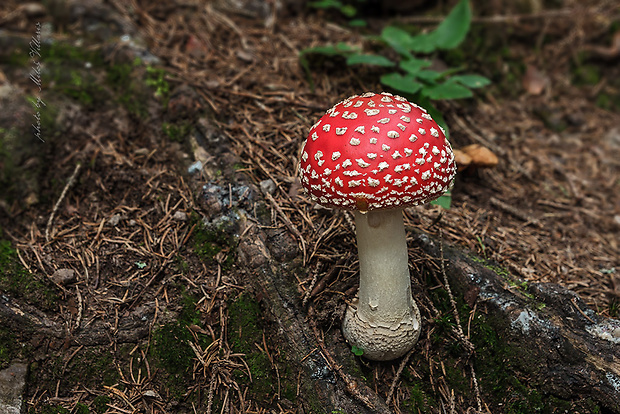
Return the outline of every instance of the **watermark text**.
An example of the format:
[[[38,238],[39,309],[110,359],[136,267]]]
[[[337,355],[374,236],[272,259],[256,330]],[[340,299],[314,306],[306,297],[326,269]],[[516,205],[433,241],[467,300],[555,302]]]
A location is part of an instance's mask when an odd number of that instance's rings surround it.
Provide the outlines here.
[[[41,23],[37,22],[35,35],[33,35],[29,44],[29,55],[31,59],[31,70],[28,78],[33,82],[38,89],[38,92],[36,93],[32,102],[35,110],[33,114],[34,120],[32,124],[33,132],[36,137],[43,142],[45,142],[42,137],[41,118],[41,109],[46,106],[41,97],[42,87],[42,74],[41,53]]]

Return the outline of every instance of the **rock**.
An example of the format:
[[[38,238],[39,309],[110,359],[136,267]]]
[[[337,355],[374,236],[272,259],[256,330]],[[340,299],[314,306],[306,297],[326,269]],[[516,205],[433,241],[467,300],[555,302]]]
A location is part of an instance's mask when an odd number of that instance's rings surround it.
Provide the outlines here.
[[[187,219],[187,215],[185,212],[181,211],[176,211],[178,212],[175,212],[172,218],[175,220],[180,221],[186,221]]]
[[[272,179],[268,179],[260,182],[260,188],[263,193],[273,194],[274,193],[276,189],[276,185]]]
[[[51,277],[54,282],[60,285],[65,285],[74,282],[76,279],[76,275],[74,269],[57,269]]]
[[[203,167],[203,165],[202,161],[198,160],[191,164],[188,168],[188,174],[193,174],[197,173],[201,171]]]
[[[118,225],[120,222],[121,218],[120,214],[114,214],[108,221],[108,223],[109,225],[114,227]]]
[[[19,414],[22,412],[23,398],[25,387],[27,372],[27,366],[25,363],[17,362],[10,365],[7,369],[0,371],[0,413],[5,414]]]

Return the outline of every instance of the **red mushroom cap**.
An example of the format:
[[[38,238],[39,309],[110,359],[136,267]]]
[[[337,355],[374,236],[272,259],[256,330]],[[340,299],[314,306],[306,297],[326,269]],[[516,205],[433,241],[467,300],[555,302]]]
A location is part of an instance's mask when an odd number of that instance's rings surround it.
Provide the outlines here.
[[[369,92],[359,96],[355,95],[335,105],[312,127],[302,150],[300,169],[301,183],[314,201],[324,206],[345,209],[371,210],[403,207],[420,204],[437,198],[450,188],[456,173],[456,166],[452,150],[443,130],[431,117],[426,110],[402,97],[386,93],[377,94]]]

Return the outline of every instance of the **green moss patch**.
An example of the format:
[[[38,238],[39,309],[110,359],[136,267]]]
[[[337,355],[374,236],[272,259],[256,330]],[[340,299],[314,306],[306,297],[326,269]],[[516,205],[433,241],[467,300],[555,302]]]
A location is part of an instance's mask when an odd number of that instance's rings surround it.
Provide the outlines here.
[[[28,303],[38,307],[43,310],[55,310],[58,298],[51,284],[43,282],[39,280],[25,269],[20,262],[16,251],[8,240],[0,240],[0,290],[16,298],[20,298],[24,300]]]
[[[200,314],[196,309],[196,299],[185,292],[182,296],[182,307],[176,321],[162,325],[154,330],[150,350],[155,365],[163,371],[165,384],[172,398],[179,399],[186,394],[192,380],[191,371],[195,355],[189,343],[195,340],[189,329],[190,325],[200,325]],[[196,334],[200,347],[205,348],[211,343],[211,338],[202,334]]]
[[[258,346],[263,347],[263,340],[264,324],[259,303],[249,294],[245,293],[229,304],[228,313],[229,318],[228,341],[233,351],[245,354],[245,360],[249,368],[252,377],[252,381],[249,387],[249,391],[252,396],[260,401],[277,391],[277,379],[268,357]],[[247,383],[249,379],[245,370],[235,370],[235,376],[239,382]]]
[[[199,221],[193,236],[193,244],[194,250],[198,257],[208,263],[212,263],[219,262],[222,266],[223,270],[230,270],[235,259],[235,254],[237,242],[234,236],[228,233],[225,222],[219,227],[205,225],[202,221]],[[195,222],[199,219],[194,219]]]

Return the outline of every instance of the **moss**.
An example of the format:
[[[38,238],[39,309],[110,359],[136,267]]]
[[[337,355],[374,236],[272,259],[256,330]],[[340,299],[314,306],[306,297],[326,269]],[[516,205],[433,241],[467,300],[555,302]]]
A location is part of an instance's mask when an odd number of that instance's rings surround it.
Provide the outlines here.
[[[234,262],[237,242],[236,238],[227,231],[227,226],[225,221],[219,226],[206,225],[201,221],[196,218],[192,218],[193,223],[198,221],[198,225],[193,235],[193,245],[195,253],[203,260],[209,263],[213,263],[217,261],[222,265],[223,270],[230,270]],[[223,257],[219,254],[224,253]]]
[[[175,322],[166,323],[154,330],[150,352],[154,359],[155,365],[165,371],[165,383],[172,398],[179,399],[185,394],[191,380],[191,369],[195,355],[189,343],[195,339],[187,327],[200,324],[200,313],[196,309],[196,298],[186,293],[182,293],[181,298],[182,307]],[[212,342],[209,336],[201,334],[197,334],[200,346],[204,349]]]
[[[600,68],[598,66],[591,64],[579,64],[574,68],[573,73],[573,83],[576,85],[587,85],[592,86],[598,84],[601,78]]]
[[[74,414],[90,414],[90,412],[89,407],[82,403],[77,403],[73,411]]]
[[[537,371],[542,368],[544,364],[534,358],[527,348],[509,342],[501,335],[502,329],[499,321],[493,322],[492,316],[483,316],[479,314],[471,323],[472,333],[471,340],[476,348],[475,369],[478,377],[481,390],[486,396],[487,401],[499,407],[504,407],[505,412],[511,414],[571,412],[596,412],[600,409],[598,405],[587,399],[582,401],[578,400],[571,401],[540,391],[541,385],[531,380],[530,376],[537,376]]]
[[[95,413],[99,414],[103,414],[108,409],[108,405],[111,401],[111,399],[107,396],[101,395],[103,396],[99,396],[95,397],[92,403],[91,408]]]
[[[182,143],[191,131],[191,125],[187,122],[182,122],[175,124],[164,122],[162,125],[162,129],[165,135],[172,141]]]
[[[16,339],[14,334],[8,331],[0,330],[0,369],[4,369],[9,366],[10,361],[14,359],[18,352]]]
[[[56,294],[50,285],[40,281],[27,271],[20,262],[16,251],[8,240],[0,240],[0,290],[17,298],[21,298],[30,304],[37,306],[43,310],[55,310],[58,298]]]
[[[189,263],[186,261],[182,255],[177,255],[175,259],[176,266],[177,270],[181,272],[183,275],[187,275],[189,273],[190,267]]]
[[[130,113],[140,118],[146,118],[148,114],[148,110],[147,103],[150,98],[146,84],[135,80],[144,78],[144,69],[141,65],[141,61],[137,59],[131,64],[125,63],[112,65],[107,68],[106,82],[111,87],[114,92],[116,100],[119,103]]]
[[[72,64],[83,65],[87,62],[94,67],[101,67],[104,63],[101,54],[98,50],[75,46],[69,43],[57,42],[53,42],[47,47],[41,47],[41,60],[47,64],[61,65],[64,64]]]
[[[229,343],[234,351],[245,354],[245,359],[252,377],[252,382],[248,391],[255,397],[263,399],[274,392],[274,376],[269,359],[265,353],[254,344],[263,344],[263,328],[260,307],[257,301],[250,294],[243,294],[230,304],[228,309],[229,321]],[[241,380],[247,378],[247,374],[241,370],[236,370],[235,375]]]
[[[38,412],[41,414],[70,414],[70,411],[66,409],[61,406],[60,406],[48,404],[42,406],[41,410]],[[34,413],[35,411],[31,409],[29,412]]]
[[[108,349],[98,347],[93,349],[88,349],[77,354],[73,359],[68,367],[68,371],[62,375],[63,380],[76,384],[80,383],[99,384],[107,386],[113,385],[119,381],[120,377],[114,361],[114,354]]]
[[[425,414],[434,412],[434,407],[437,407],[437,404],[433,397],[426,391],[424,390],[422,384],[417,383],[409,388],[410,395],[408,399],[403,402],[403,406],[411,412]]]
[[[99,51],[81,47],[74,46],[68,43],[56,42],[47,47],[43,47],[41,51],[41,61],[45,63],[44,81],[49,82],[48,87],[52,90],[58,92],[75,100],[84,106],[93,108],[101,105],[109,100],[109,94],[101,85],[98,75],[99,71],[95,70],[103,65],[103,60]]]

